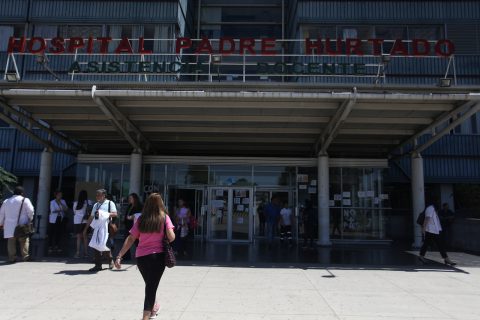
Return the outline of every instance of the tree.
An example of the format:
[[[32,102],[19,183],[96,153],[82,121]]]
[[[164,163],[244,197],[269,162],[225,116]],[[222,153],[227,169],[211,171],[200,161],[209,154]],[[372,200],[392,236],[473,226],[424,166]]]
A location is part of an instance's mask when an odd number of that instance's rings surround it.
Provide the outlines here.
[[[11,173],[0,167],[0,199],[3,198],[3,193],[6,191],[12,191],[11,187],[18,182],[17,177]]]

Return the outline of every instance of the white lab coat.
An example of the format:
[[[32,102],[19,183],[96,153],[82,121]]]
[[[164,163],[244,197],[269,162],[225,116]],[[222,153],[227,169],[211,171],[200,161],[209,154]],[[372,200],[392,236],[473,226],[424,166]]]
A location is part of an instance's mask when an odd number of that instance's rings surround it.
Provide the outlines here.
[[[17,225],[18,217],[22,201],[24,197],[19,195],[15,195],[10,198],[6,200],[3,204],[0,209],[0,225],[4,225],[4,238],[10,238],[14,237],[14,231]],[[28,198],[25,198],[20,218],[19,225],[27,224],[33,220],[34,212],[34,208],[31,202]]]
[[[102,210],[98,210],[99,215],[98,219],[93,219],[90,225],[94,230],[89,246],[96,250],[101,252],[106,251],[111,251],[106,245],[109,236],[108,231],[108,224],[110,216],[109,212]]]

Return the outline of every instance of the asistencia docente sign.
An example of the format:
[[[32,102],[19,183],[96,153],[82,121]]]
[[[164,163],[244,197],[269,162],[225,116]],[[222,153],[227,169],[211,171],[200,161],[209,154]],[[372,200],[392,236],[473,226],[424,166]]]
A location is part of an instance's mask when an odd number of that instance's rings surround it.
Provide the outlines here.
[[[8,53],[61,55],[68,54],[92,55],[92,59],[86,62],[73,61],[68,69],[69,73],[81,73],[104,74],[120,73],[157,74],[200,74],[211,72],[211,61],[207,62],[189,63],[181,61],[166,62],[162,55],[156,55],[155,51],[144,48],[146,40],[142,37],[135,39],[123,38],[117,42],[109,37],[90,37],[85,39],[80,37],[45,39],[41,37],[10,37],[8,43]],[[189,54],[194,55],[246,56],[250,57],[261,56],[275,57],[282,54],[282,49],[277,38],[243,38],[237,39],[226,37],[214,40],[204,38],[197,40],[183,37],[175,40],[175,55]],[[300,41],[304,52],[303,56],[342,57],[382,56],[383,52],[382,48],[387,40],[375,38],[363,40],[355,38],[339,39],[324,38],[314,39],[307,38]],[[254,74],[310,75],[323,74],[342,75],[365,75],[367,71],[367,64],[359,62],[297,62],[257,62]],[[414,39],[409,41],[401,39],[397,39],[388,44],[391,48],[388,53],[391,57],[449,57],[455,53],[455,47],[452,41],[444,39],[434,41],[423,39]],[[124,55],[137,56],[142,55],[145,61],[124,59]],[[95,60],[95,55],[108,55],[108,59]],[[119,55],[123,55],[122,59],[115,59]]]

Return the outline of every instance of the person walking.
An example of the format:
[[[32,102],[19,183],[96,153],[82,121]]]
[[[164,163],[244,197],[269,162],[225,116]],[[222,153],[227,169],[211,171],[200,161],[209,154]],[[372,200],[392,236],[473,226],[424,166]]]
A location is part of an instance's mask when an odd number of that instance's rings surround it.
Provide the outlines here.
[[[266,206],[265,211],[266,218],[267,234],[268,247],[270,248],[272,245],[277,231],[279,219],[280,217],[280,207],[278,203],[278,198],[276,197],[272,197],[271,202]]]
[[[259,218],[259,234],[260,236],[264,236],[265,234],[265,204],[266,200],[262,200],[258,206],[257,209],[257,214]]]
[[[442,230],[440,234],[441,239],[443,242],[445,248],[447,249],[450,247],[451,243],[452,226],[454,222],[455,218],[455,214],[451,209],[450,211],[449,204],[447,203],[443,203],[442,208],[438,213]]]
[[[281,230],[280,237],[282,243],[286,241],[287,241],[289,247],[293,246],[292,229],[292,209],[288,207],[288,202],[284,201],[283,207],[280,212],[281,219],[280,222],[281,227],[280,225]]]
[[[303,215],[302,217],[304,228],[304,238],[303,249],[308,249],[308,248],[312,249],[314,248],[313,243],[314,239],[315,221],[315,213],[313,207],[312,202],[310,199],[306,199],[305,202],[305,207],[303,211]],[[309,242],[309,246],[307,246],[308,241]]]
[[[19,238],[14,236],[15,229],[17,225],[23,225],[31,223],[33,220],[34,212],[34,208],[30,200],[24,196],[24,188],[18,185],[14,190],[13,196],[4,201],[0,209],[0,228],[4,228],[4,238],[7,239],[7,243],[8,259],[9,263],[15,263],[17,260],[17,240],[19,243],[23,261],[27,261],[30,260],[29,249],[29,244],[30,240],[29,237]]]
[[[88,199],[88,195],[85,190],[81,190],[78,195],[77,201],[74,202],[73,206],[74,218],[73,216],[74,228],[74,232],[76,236],[76,249],[75,258],[80,258],[80,250],[82,243],[83,245],[84,258],[88,258],[88,249],[87,238],[83,232],[85,228],[87,221],[91,211],[92,206],[92,202]]]
[[[130,235],[129,230],[133,227],[136,214],[141,213],[143,207],[140,201],[139,195],[135,193],[131,193],[128,197],[128,206],[125,213],[124,220],[124,227],[125,225],[124,234],[124,240]],[[134,256],[135,248],[138,243],[136,242],[131,248],[131,250],[126,253],[123,260],[129,260]]]
[[[186,256],[188,252],[188,237],[190,230],[189,225],[190,227],[190,222],[192,214],[190,209],[187,204],[183,199],[178,199],[178,208],[176,211],[176,225],[177,227],[176,232],[177,240],[175,243],[177,253]]]
[[[54,193],[54,199],[50,203],[50,208],[48,232],[48,237],[49,245],[48,252],[49,254],[62,252],[61,243],[63,237],[67,222],[67,218],[68,206],[63,198],[63,194],[61,190],[56,190]]]
[[[117,210],[114,202],[106,199],[107,193],[105,189],[100,189],[96,191],[96,198],[97,202],[93,206],[90,216],[86,224],[84,231],[84,236],[86,237],[87,232],[94,219],[98,219],[101,211],[105,212],[109,214],[109,219],[106,221],[108,226],[108,221],[117,216]],[[102,259],[105,253],[108,257],[110,262],[109,265],[109,269],[113,269],[114,264],[111,247],[109,251],[99,251],[94,248],[94,256],[95,266],[88,271],[93,272],[97,272],[102,270]],[[101,226],[107,228],[107,226]]]
[[[439,250],[445,264],[452,266],[456,265],[456,263],[449,259],[445,249],[443,243],[440,238],[440,234],[442,230],[442,227],[440,223],[440,220],[436,211],[434,205],[429,205],[425,210],[425,218],[422,229],[422,232],[424,236],[424,241],[420,251],[419,259],[420,259],[422,263],[426,263],[425,255],[428,248],[435,244]]]
[[[115,265],[117,269],[121,269],[121,263],[123,255],[128,251],[134,242],[138,239],[139,243],[136,251],[137,265],[145,283],[145,294],[143,312],[143,320],[151,319],[156,316],[160,307],[156,300],[156,293],[161,279],[165,269],[165,255],[163,245],[163,240],[165,237],[164,231],[169,242],[175,241],[174,227],[169,217],[161,195],[157,193],[153,193],[147,199],[144,206],[142,214],[134,224],[118,255],[115,260]]]

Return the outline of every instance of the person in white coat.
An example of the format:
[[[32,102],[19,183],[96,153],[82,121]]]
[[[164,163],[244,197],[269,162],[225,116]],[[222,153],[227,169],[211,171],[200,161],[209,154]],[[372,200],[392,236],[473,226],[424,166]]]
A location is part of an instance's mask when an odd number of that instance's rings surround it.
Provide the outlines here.
[[[97,202],[93,206],[91,213],[84,230],[84,236],[86,236],[87,231],[91,224],[92,228],[99,227],[103,227],[103,225],[97,221],[93,224],[94,220],[103,220],[101,214],[105,212],[109,214],[108,220],[117,217],[117,210],[114,202],[105,198],[107,193],[105,189],[100,189],[96,191],[96,198]],[[102,257],[104,252],[108,254],[110,262],[109,269],[113,269],[114,263],[112,255],[111,250],[107,250],[106,249],[100,251],[96,249],[94,249],[95,266],[88,271],[93,272],[97,272],[102,270]],[[105,221],[105,228],[108,228],[108,222],[109,221]],[[106,234],[108,240],[108,229]]]
[[[49,254],[62,252],[62,245],[61,241],[63,240],[67,222],[67,217],[68,207],[65,200],[63,198],[63,192],[57,189],[54,193],[55,198],[50,202],[50,207],[48,233],[49,246],[48,251]]]
[[[17,259],[17,254],[16,250],[17,242],[18,241],[20,245],[21,253],[23,260],[26,261],[30,260],[29,249],[29,238],[18,238],[14,237],[14,232],[17,225],[22,225],[30,223],[33,221],[34,212],[34,208],[30,200],[24,196],[24,190],[22,186],[17,186],[14,191],[14,195],[5,201],[0,209],[0,228],[4,228],[4,238],[7,239],[8,258],[10,263],[15,263]]]

